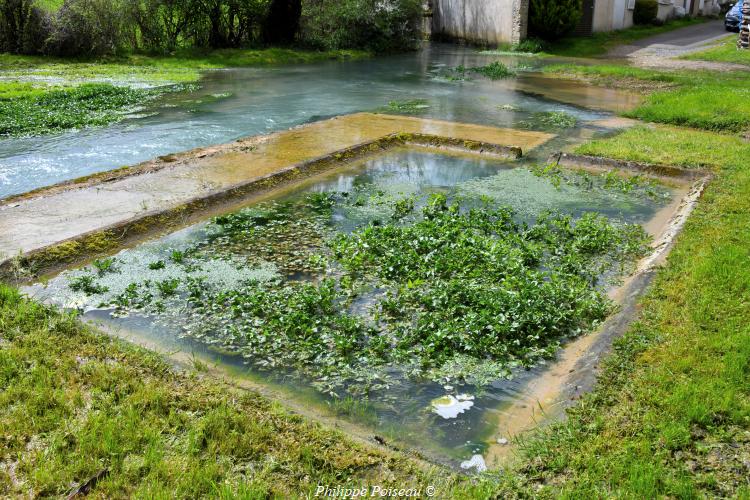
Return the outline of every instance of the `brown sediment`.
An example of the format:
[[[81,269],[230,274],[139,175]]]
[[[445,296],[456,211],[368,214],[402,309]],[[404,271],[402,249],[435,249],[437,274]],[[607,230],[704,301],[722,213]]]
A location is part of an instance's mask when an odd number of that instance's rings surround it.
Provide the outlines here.
[[[395,146],[414,145],[513,159],[519,157],[525,149],[533,148],[552,138],[550,134],[406,117],[362,113],[337,118],[265,136],[253,137],[229,144],[196,150],[116,172],[92,177],[81,183],[66,183],[0,204],[0,274],[10,277],[14,256],[19,256],[20,264],[37,274],[52,272],[154,235],[189,225],[218,212],[227,210],[275,188],[383,151]]]
[[[710,174],[704,171],[687,171],[675,167],[669,168],[625,162],[626,171],[643,173],[650,171],[650,175],[676,180],[679,184],[677,188],[679,195],[673,202],[659,211],[644,228],[655,237],[650,254],[639,261],[634,272],[619,285],[610,290],[609,296],[619,307],[619,311],[606,320],[597,331],[571,341],[560,352],[556,360],[538,376],[530,380],[525,386],[518,400],[499,411],[497,431],[488,449],[486,459],[488,466],[503,466],[513,461],[516,450],[513,439],[538,426],[564,417],[564,410],[584,393],[592,389],[596,381],[598,361],[610,350],[613,341],[625,332],[636,315],[638,299],[644,290],[650,283],[656,268],[665,260],[675,240],[710,180]],[[565,166],[597,168],[617,163],[618,161],[600,158],[598,162],[586,157],[585,165],[577,165],[569,156]],[[500,438],[508,439],[508,443],[502,445],[496,441]]]
[[[618,129],[629,128],[641,123],[637,120],[618,116],[614,116],[597,120],[590,122],[590,124],[595,126],[600,127],[611,129]]]
[[[516,90],[527,93],[541,96],[548,99],[585,108],[617,112],[624,112],[635,108],[642,102],[643,96],[628,89],[591,85],[582,85],[580,80],[552,74],[530,73],[522,73],[517,79],[507,80],[507,85],[511,86]]]

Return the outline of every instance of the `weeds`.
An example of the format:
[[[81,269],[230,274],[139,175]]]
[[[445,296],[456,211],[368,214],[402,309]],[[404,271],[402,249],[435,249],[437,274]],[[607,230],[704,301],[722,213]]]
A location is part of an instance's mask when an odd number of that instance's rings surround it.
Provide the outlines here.
[[[142,104],[158,96],[161,92],[152,90],[134,89],[103,84],[89,84],[70,89],[56,90],[41,94],[0,100],[0,135],[22,135],[46,133],[54,131],[93,126],[102,126],[122,119],[124,109]]]
[[[529,366],[553,354],[562,339],[590,330],[610,312],[610,303],[601,290],[601,276],[618,271],[645,251],[646,239],[639,226],[616,224],[590,213],[578,219],[557,214],[542,215],[532,226],[516,223],[510,209],[450,204],[442,194],[423,199],[409,197],[383,203],[382,212],[389,217],[376,218],[350,233],[342,232],[325,242],[322,221],[329,220],[335,211],[361,205],[359,196],[313,193],[300,202],[314,214],[311,221],[295,216],[281,205],[273,210],[249,209],[217,218],[203,249],[198,247],[182,251],[179,275],[162,260],[147,266],[161,278],[132,284],[109,300],[122,312],[139,311],[160,317],[162,322],[174,322],[186,336],[240,354],[259,369],[292,368],[312,381],[320,391],[338,396],[363,395],[386,389],[394,382],[394,368],[409,377],[449,373],[477,383],[508,375],[514,366]],[[280,267],[314,265],[320,282],[236,280],[233,286],[216,288],[199,278],[200,267],[191,261],[202,253],[230,252],[234,246],[263,245],[266,237],[276,245],[269,248]],[[296,234],[290,241],[296,253],[290,262],[278,250],[284,234]],[[349,309],[356,300],[370,304],[364,314]],[[318,246],[306,249],[304,230],[309,232]],[[474,364],[454,360],[457,353],[474,360]],[[181,311],[172,317],[165,309]],[[97,284],[86,282],[90,291]]]
[[[385,112],[404,113],[422,113],[429,109],[430,105],[428,99],[411,99],[413,100],[395,101],[390,101],[384,109]]]
[[[477,73],[482,75],[492,80],[496,80],[508,78],[516,76],[516,73],[500,61],[496,61],[481,67],[476,67],[469,69],[470,72]]]

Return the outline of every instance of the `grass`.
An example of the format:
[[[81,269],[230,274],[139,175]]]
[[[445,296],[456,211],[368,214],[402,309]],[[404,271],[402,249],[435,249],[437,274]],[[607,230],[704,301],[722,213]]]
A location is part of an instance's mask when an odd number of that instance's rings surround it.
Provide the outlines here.
[[[746,215],[750,210],[750,145],[738,138],[715,133],[662,126],[642,126],[579,146],[575,152],[713,170],[716,175],[641,305],[640,318],[617,344],[614,352],[603,364],[600,384],[570,411],[569,418],[523,440],[519,467],[466,482],[439,471],[424,471],[407,458],[375,451],[288,413],[255,394],[238,393],[221,384],[189,373],[176,373],[156,355],[110,339],[82,326],[73,318],[20,298],[12,288],[0,286],[0,458],[0,491],[9,496],[22,494],[57,495],[102,470],[110,471],[95,487],[96,496],[247,497],[312,495],[317,484],[384,484],[404,486],[435,484],[441,497],[463,498],[510,497],[626,498],[750,496],[747,467],[750,456],[750,275],[750,230]]]
[[[34,56],[0,55],[0,135],[40,134],[80,127],[105,125],[121,119],[123,112],[135,103],[143,102],[164,92],[186,88],[174,85],[195,83],[204,71],[232,67],[309,63],[326,60],[347,60],[367,57],[367,53],[356,51],[308,51],[279,48],[263,49],[228,49],[212,51],[183,51],[170,56],[133,55],[93,60],[74,60]],[[97,88],[102,96],[96,99],[87,90]],[[145,91],[143,87],[162,87],[161,92]],[[97,87],[85,87],[95,83]]]
[[[33,77],[36,81],[45,79],[53,81],[59,79],[69,82],[83,81],[110,82],[132,82],[155,86],[179,83],[188,83],[197,81],[202,71],[232,67],[263,66],[309,63],[330,60],[348,60],[359,59],[370,56],[367,52],[349,50],[327,51],[311,51],[281,48],[269,48],[267,49],[227,49],[208,51],[191,50],[178,52],[168,56],[159,56],[136,54],[91,60],[65,59],[37,56],[21,56],[5,54],[0,54],[0,69],[4,74],[5,79],[16,77],[21,80]]]
[[[747,298],[750,287],[750,227],[746,221],[750,206],[750,169],[746,160],[750,152],[750,145],[737,138],[706,132],[666,127],[640,127],[578,147],[577,152],[633,160],[711,168],[717,174],[680,236],[666,266],[659,273],[642,304],[640,319],[616,345],[615,353],[605,362],[598,388],[571,411],[567,423],[557,424],[526,443],[527,462],[521,471],[525,486],[543,485],[539,495],[553,494],[571,498],[615,497],[636,498],[675,497],[684,498],[728,496],[747,498],[750,492],[747,463],[750,453],[750,304]]]
[[[715,62],[722,62],[746,65],[750,65],[750,51],[737,49],[736,45],[738,36],[737,34],[727,36],[714,46],[705,50],[688,54],[681,57],[681,59],[694,60],[699,60]]]
[[[97,497],[153,497],[162,498],[304,496],[314,491],[318,484],[343,485],[424,486],[429,483],[447,489],[456,478],[429,467],[422,468],[404,456],[376,450],[285,411],[257,394],[239,391],[189,372],[178,373],[156,354],[111,339],[82,325],[74,316],[54,311],[21,297],[16,290],[0,284],[0,492],[2,496],[58,496],[103,470],[106,476],[95,485]]]
[[[683,18],[673,20],[661,26],[648,25],[644,26],[639,25],[623,30],[608,32],[600,32],[588,37],[573,36],[564,38],[548,44],[544,50],[546,54],[557,56],[576,57],[593,57],[606,54],[609,50],[619,45],[626,45],[634,41],[685,27],[705,22],[703,18]]]
[[[741,71],[724,73],[704,71],[664,71],[636,68],[622,65],[605,64],[589,66],[563,65],[549,66],[545,71],[581,79],[595,84],[647,92],[647,96],[642,104],[624,115],[650,122],[692,127],[700,129],[735,133],[747,131],[750,126],[750,72]]]

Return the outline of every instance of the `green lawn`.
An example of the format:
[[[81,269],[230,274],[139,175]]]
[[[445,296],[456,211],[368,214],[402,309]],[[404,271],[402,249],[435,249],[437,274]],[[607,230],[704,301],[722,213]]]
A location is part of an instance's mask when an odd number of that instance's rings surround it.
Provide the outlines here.
[[[651,122],[688,126],[701,129],[735,133],[750,130],[750,72],[740,71],[723,73],[704,71],[662,71],[636,68],[622,65],[605,64],[591,66],[561,65],[549,66],[544,70],[550,73],[581,79],[599,85],[648,91],[644,102],[634,110],[626,112],[625,116]]]
[[[693,60],[702,60],[716,62],[723,62],[747,65],[750,65],[750,50],[741,50],[736,47],[738,35],[734,34],[728,36],[712,47],[702,51],[696,52],[683,56],[682,59]]]

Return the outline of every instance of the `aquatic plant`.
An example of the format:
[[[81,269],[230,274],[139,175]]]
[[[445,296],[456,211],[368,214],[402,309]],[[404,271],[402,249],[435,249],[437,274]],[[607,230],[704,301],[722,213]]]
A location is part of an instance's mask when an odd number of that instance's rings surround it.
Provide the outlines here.
[[[495,61],[485,66],[471,68],[470,71],[474,73],[478,73],[492,80],[503,79],[516,76],[516,73],[500,61]]]
[[[540,128],[546,130],[556,130],[575,127],[578,122],[576,117],[562,111],[554,111],[550,112],[539,112],[532,115],[530,120],[522,122],[518,125],[525,128]]]
[[[96,283],[94,275],[84,274],[72,280],[69,285],[71,290],[83,292],[87,295],[99,295],[107,292],[109,288]]]
[[[92,263],[93,267],[96,269],[98,274],[102,275],[106,274],[115,270],[115,258],[104,258],[96,260]]]
[[[422,113],[431,107],[427,99],[412,99],[410,100],[390,101],[382,111],[398,113]]]
[[[42,94],[36,94],[4,100],[0,100],[0,135],[18,135],[43,133],[58,130],[104,125],[120,120],[123,116],[124,110],[139,105],[162,94],[162,90],[119,87],[107,84],[85,84],[77,87],[52,91]]]
[[[590,192],[598,190],[628,195],[633,198],[644,198],[657,201],[663,201],[669,199],[671,195],[669,190],[655,180],[639,174],[635,175],[620,174],[614,171],[592,172],[581,169],[573,169],[563,168],[556,163],[532,165],[529,170],[536,176],[548,179],[555,187],[560,188],[562,184],[573,186]]]
[[[237,354],[259,369],[290,369],[311,381],[318,390],[332,395],[365,394],[386,389],[405,377],[449,378],[482,385],[511,374],[515,366],[528,366],[554,353],[562,339],[590,330],[608,315],[611,305],[602,289],[603,278],[616,273],[644,252],[647,239],[640,226],[616,223],[592,212],[581,217],[549,213],[541,215],[534,224],[519,223],[512,209],[466,201],[450,202],[444,194],[393,199],[377,189],[369,191],[313,193],[295,201],[278,202],[216,218],[205,230],[208,238],[180,251],[181,259],[139,265],[150,268],[144,281],[130,283],[117,272],[101,276],[85,273],[70,284],[100,295],[102,301],[124,314],[139,311],[155,316],[159,322],[178,328],[182,335]],[[316,268],[313,281],[279,281],[269,274],[241,272],[242,260],[227,261],[233,250],[246,247],[255,263],[262,253],[290,273]],[[338,211],[372,203],[386,216],[371,218],[349,232],[333,232],[325,225]],[[217,281],[211,273],[224,264],[228,273],[245,273],[242,279]],[[122,268],[144,262],[135,258],[118,264]],[[209,254],[215,259],[204,264],[201,259]],[[300,216],[299,208],[308,208],[307,216]]]

